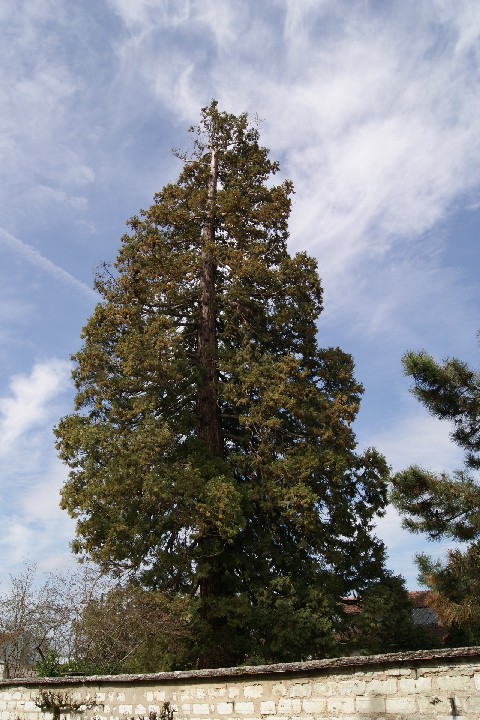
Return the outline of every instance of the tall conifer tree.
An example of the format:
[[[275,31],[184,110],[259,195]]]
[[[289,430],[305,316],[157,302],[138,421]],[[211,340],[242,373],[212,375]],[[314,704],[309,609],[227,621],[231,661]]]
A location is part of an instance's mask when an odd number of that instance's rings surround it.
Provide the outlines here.
[[[113,273],[105,272],[95,281],[102,298],[83,331],[84,346],[75,356],[76,409],[56,427],[60,456],[72,468],[62,493],[62,506],[78,521],[74,551],[88,555],[104,566],[123,568],[142,585],[166,592],[191,596],[199,642],[189,661],[209,666],[255,660],[270,661],[296,659],[329,651],[337,601],[344,592],[361,589],[382,573],[383,546],[372,534],[373,521],[385,502],[386,462],[374,449],[357,455],[352,427],[363,389],[353,376],[353,359],[338,348],[318,349],[316,320],[322,308],[322,292],[314,260],[303,252],[291,257],[286,249],[292,183],[272,184],[279,167],[259,144],[259,132],[247,119],[220,112],[215,101],[202,113],[193,148],[176,183],[165,185],[150,208],[130,220]]]

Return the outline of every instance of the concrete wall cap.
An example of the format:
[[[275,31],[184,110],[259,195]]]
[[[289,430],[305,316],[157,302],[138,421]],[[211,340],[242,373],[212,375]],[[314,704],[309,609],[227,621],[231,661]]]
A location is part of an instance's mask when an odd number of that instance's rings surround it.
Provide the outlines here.
[[[454,659],[480,657],[480,646],[470,647],[415,651],[366,656],[352,656],[267,665],[166,672],[149,674],[82,676],[65,676],[50,678],[15,678],[0,680],[0,687],[17,686],[85,685],[96,684],[141,683],[154,684],[202,679],[230,678],[251,676],[288,675],[336,670],[342,668],[365,667],[379,665],[406,665],[445,662]]]

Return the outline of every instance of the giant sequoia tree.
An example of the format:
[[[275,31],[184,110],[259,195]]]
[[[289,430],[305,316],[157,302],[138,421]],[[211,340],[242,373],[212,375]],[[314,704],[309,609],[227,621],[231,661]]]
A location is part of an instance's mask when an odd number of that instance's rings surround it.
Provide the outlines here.
[[[273,184],[278,165],[259,144],[258,130],[245,117],[222,113],[214,102],[204,110],[178,182],[164,186],[149,209],[131,219],[113,272],[105,271],[95,282],[102,299],[83,331],[84,346],[75,356],[76,412],[62,419],[56,430],[60,455],[72,470],[62,492],[62,505],[78,521],[74,551],[86,554],[104,566],[121,568],[146,587],[192,598],[192,621],[199,639],[195,662],[209,665],[240,662],[246,658],[266,660],[297,659],[329,650],[337,597],[365,586],[382,572],[383,546],[372,534],[372,522],[385,503],[386,461],[373,450],[357,455],[351,425],[358,410],[362,388],[354,379],[352,358],[337,348],[318,350],[316,320],[322,308],[322,294],[315,261],[302,252],[291,258],[286,249],[292,183]]]

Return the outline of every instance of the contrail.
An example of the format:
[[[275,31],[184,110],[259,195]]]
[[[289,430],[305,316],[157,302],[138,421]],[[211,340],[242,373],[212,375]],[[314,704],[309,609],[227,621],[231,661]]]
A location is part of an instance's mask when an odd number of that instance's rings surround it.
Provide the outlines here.
[[[79,291],[90,300],[98,301],[100,296],[97,292],[45,257],[37,250],[31,246],[17,238],[2,228],[0,228],[0,239],[17,253],[32,264],[54,277]]]

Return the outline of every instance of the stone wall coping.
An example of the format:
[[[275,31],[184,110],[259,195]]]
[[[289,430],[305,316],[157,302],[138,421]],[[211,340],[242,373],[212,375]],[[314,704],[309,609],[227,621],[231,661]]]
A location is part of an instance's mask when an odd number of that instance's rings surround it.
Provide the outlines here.
[[[346,668],[386,665],[402,665],[419,664],[459,659],[480,657],[480,646],[405,652],[366,656],[352,656],[266,665],[165,672],[149,674],[109,675],[96,675],[88,676],[70,675],[48,678],[14,678],[0,680],[0,688],[11,686],[36,686],[110,684],[141,683],[158,684],[183,681],[193,681],[197,679],[226,679],[250,676],[287,675],[335,670]]]

